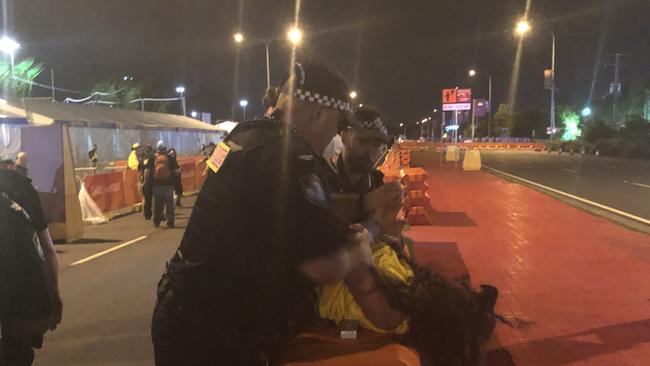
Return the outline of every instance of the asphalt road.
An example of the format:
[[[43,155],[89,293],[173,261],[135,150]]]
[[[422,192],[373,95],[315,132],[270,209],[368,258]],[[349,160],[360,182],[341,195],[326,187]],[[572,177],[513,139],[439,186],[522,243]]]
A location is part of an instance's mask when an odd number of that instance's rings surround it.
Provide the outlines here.
[[[646,219],[650,219],[650,161],[646,161],[612,158],[575,154],[575,155],[539,152],[482,151],[482,161],[483,165],[586,199]]]
[[[153,365],[153,353],[150,335],[150,321],[155,299],[155,288],[165,265],[178,246],[190,213],[190,208],[184,208],[176,212],[176,229],[155,229],[150,221],[145,221],[140,213],[122,217],[100,226],[87,226],[84,240],[78,243],[56,245],[60,258],[60,284],[64,305],[63,322],[57,330],[46,335],[43,349],[37,352],[35,366],[110,365]],[[147,238],[76,266],[70,264],[143,236]],[[194,198],[184,198],[186,204],[193,202]]]

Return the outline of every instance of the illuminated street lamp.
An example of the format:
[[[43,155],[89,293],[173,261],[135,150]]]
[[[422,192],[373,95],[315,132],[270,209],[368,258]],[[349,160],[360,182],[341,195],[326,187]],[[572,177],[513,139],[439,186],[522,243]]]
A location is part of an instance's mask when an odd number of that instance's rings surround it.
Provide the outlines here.
[[[581,112],[581,115],[586,118],[592,115],[592,109],[588,106],[587,106],[583,108]]]
[[[519,35],[523,37],[525,35],[530,31],[531,27],[530,23],[525,19],[521,19],[517,24],[515,30],[515,32]]]
[[[198,112],[193,110],[190,114],[192,118],[197,118],[198,114]]]
[[[488,75],[488,108],[488,138],[491,134],[491,120],[492,100],[492,80],[491,75]],[[470,69],[467,74],[471,77],[476,77],[478,72],[474,69]],[[472,132],[474,132],[474,118],[472,118]],[[472,139],[473,141],[474,137],[472,134]],[[471,107],[474,109],[474,106]]]
[[[550,88],[551,92],[550,121],[551,139],[553,139],[556,129],[555,102],[555,96],[556,86],[555,82],[556,66],[556,39],[555,32],[552,32],[552,56],[551,79],[551,83]],[[516,26],[515,31],[518,35],[522,37],[526,35],[531,29],[531,24],[525,19],[523,19],[518,22]]]
[[[256,42],[265,44],[266,62],[266,73],[267,89],[271,87],[270,78],[270,47],[271,43],[278,41],[282,39],[272,38],[270,39],[254,39],[252,43]],[[292,27],[287,33],[287,38],[294,46],[298,46],[301,42],[303,37],[302,31],[296,27]],[[234,42],[239,45],[243,44],[246,39],[244,35],[239,32],[233,35]]]
[[[186,109],[185,92],[186,90],[184,86],[180,85],[176,87],[176,91],[180,96],[182,111],[182,115],[184,116],[188,115],[186,113]]]
[[[243,99],[239,101],[239,105],[242,107],[243,113],[243,121],[246,121],[246,108],[248,104],[248,101],[245,99]]]
[[[20,48],[20,44],[11,38],[4,35],[0,40],[0,51],[10,56],[10,62],[11,68],[10,73],[11,77],[10,84],[12,92],[14,92],[14,65],[15,55],[16,51]]]
[[[349,97],[352,99],[356,99],[357,97],[357,93],[356,91],[352,91],[349,93]]]
[[[294,26],[287,33],[287,37],[288,39],[294,46],[299,45],[302,41],[303,37],[303,33],[302,32],[298,27]]]

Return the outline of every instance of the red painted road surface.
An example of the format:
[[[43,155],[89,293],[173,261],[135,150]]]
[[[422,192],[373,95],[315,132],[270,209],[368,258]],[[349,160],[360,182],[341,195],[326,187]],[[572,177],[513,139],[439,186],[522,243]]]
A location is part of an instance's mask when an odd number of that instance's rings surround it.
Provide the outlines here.
[[[489,283],[498,287],[501,293],[496,311],[507,318],[520,320],[515,329],[498,323],[488,356],[489,365],[650,365],[650,236],[629,230],[563,203],[534,190],[482,172],[467,172],[444,167],[430,170],[429,185],[434,217],[434,226],[414,228],[407,234],[416,241],[415,251],[418,262],[431,263],[442,272],[454,277],[468,271],[474,285]]]

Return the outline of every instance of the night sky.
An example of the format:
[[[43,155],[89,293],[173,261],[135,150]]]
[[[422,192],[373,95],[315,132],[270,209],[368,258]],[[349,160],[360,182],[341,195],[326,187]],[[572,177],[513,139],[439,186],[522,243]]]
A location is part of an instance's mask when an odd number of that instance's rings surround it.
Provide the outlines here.
[[[112,75],[132,75],[153,85],[160,95],[175,96],[174,87],[181,82],[187,87],[188,109],[212,112],[214,118],[229,119],[233,100],[236,49],[232,36],[239,28],[250,38],[283,37],[294,16],[295,2],[278,0],[244,0],[240,15],[240,1],[194,0],[5,0],[8,11],[8,31],[16,36],[22,44],[19,57],[33,57],[54,69],[57,87],[88,91],[95,83]],[[467,70],[474,66],[483,77],[491,73],[494,83],[494,105],[507,99],[517,41],[512,29],[525,10],[525,0],[454,0],[446,2],[434,0],[303,0],[300,12],[300,24],[307,35],[298,57],[318,60],[341,72],[360,94],[360,102],[377,106],[392,120],[415,122],[440,105],[440,88],[475,85],[478,95],[487,98],[487,78],[467,79]],[[578,106],[588,101],[594,70],[599,70],[594,98],[606,93],[613,71],[597,65],[600,44],[602,48],[601,62],[607,62],[607,54],[618,52],[631,54],[624,69],[624,81],[650,73],[650,0],[532,0],[529,16],[534,31],[525,39],[516,109],[528,107],[547,108],[549,96],[543,88],[543,68],[550,67],[552,30],[556,33],[558,50],[557,67],[558,102]],[[249,98],[249,115],[261,112],[261,97],[265,87],[264,46],[251,44],[241,50],[239,92],[235,99]],[[279,41],[271,49],[271,82],[278,85],[288,65],[290,50]],[[49,74],[46,70],[37,80],[49,84]],[[39,90],[40,95],[50,95],[48,90]]]

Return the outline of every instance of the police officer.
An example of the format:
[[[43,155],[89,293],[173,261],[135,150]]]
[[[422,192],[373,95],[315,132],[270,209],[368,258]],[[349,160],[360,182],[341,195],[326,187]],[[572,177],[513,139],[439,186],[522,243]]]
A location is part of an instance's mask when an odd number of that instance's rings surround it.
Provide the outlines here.
[[[339,75],[318,64],[296,64],[285,79],[274,116],[243,124],[231,133],[226,144],[220,144],[209,160],[210,172],[197,201],[179,249],[169,264],[159,284],[157,304],[153,314],[152,335],[157,365],[266,365],[272,363],[284,343],[314,319],[315,285],[345,280],[354,294],[376,296],[377,285],[370,247],[373,234],[377,234],[377,223],[365,222],[366,228],[338,219],[327,210],[334,174],[320,154],[336,132],[338,123],[355,124],[351,118],[348,86]]]
[[[31,365],[34,358],[34,348],[41,348],[43,340],[43,334],[48,330],[55,330],[61,321],[63,309],[58,283],[58,259],[37,191],[33,187],[29,178],[15,171],[17,167],[10,161],[0,161],[0,197],[4,204],[15,203],[19,210],[24,210],[38,239],[34,241],[39,245],[44,261],[44,274],[47,284],[47,293],[31,293],[30,298],[34,304],[26,304],[22,306],[31,309],[50,309],[50,316],[44,319],[5,319],[6,314],[0,313],[0,366],[11,365]],[[10,220],[6,217],[0,214],[0,240],[11,240],[19,236],[15,231],[24,228],[8,227]],[[21,282],[24,278],[11,278],[22,286]],[[3,291],[13,287],[3,283]],[[12,262],[19,261],[15,257]],[[42,268],[32,268],[37,271]],[[22,266],[26,263],[19,262]],[[19,286],[14,283],[14,288]]]
[[[384,156],[392,141],[378,111],[371,107],[365,105],[356,110],[354,116],[360,128],[344,128],[340,134],[343,148],[339,154],[331,158],[329,162],[337,173],[338,179],[337,194],[333,194],[332,208],[336,215],[352,221],[361,221],[375,213],[380,209],[393,211],[401,209],[403,197],[403,191],[400,182],[392,182],[384,185],[384,175],[376,167]],[[382,225],[382,220],[375,218]]]

